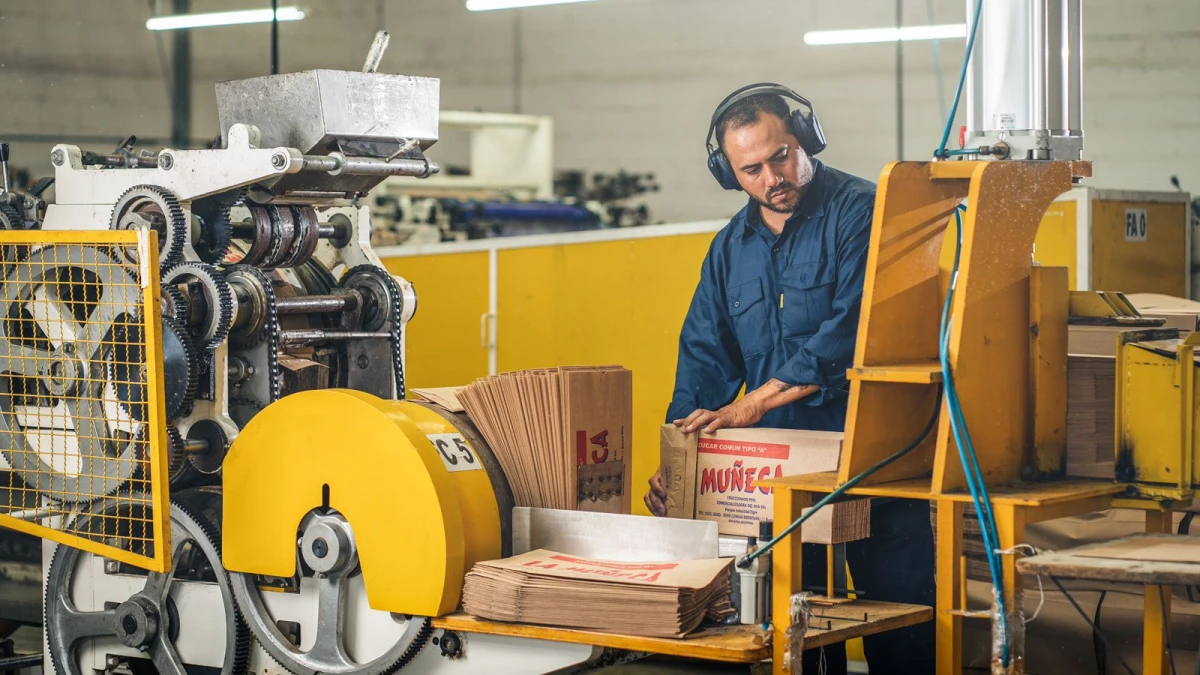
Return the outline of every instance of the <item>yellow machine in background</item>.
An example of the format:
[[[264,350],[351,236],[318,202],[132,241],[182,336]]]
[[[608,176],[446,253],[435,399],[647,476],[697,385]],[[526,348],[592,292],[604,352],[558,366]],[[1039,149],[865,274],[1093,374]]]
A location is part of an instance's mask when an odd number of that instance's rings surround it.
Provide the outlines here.
[[[1191,226],[1188,194],[1175,192],[1126,191],[1076,186],[1056,199],[1046,211],[1035,239],[1034,258],[1041,265],[1067,267],[1070,290],[1116,290],[1128,293],[1155,293],[1186,298],[1193,297],[1191,276]]]

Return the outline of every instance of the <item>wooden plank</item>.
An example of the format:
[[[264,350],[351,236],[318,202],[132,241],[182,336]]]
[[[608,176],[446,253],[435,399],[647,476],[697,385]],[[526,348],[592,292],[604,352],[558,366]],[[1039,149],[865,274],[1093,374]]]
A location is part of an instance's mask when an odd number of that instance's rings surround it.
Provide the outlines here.
[[[655,638],[482,620],[462,613],[457,613],[433,619],[434,628],[470,633],[488,634],[571,643],[730,663],[753,663],[771,658],[769,634],[758,626],[722,626],[705,628],[683,638]],[[927,622],[933,619],[933,609],[925,606],[862,600],[842,604],[812,608],[812,624],[805,638],[805,649],[813,649],[856,638]]]
[[[806,650],[865,636],[897,629],[933,620],[933,608],[925,606],[862,600],[855,601],[828,607],[817,607],[812,610],[812,624],[806,634],[804,646]]]
[[[940,364],[936,361],[921,361],[878,366],[866,366],[850,368],[847,372],[847,379],[854,380],[897,383],[928,384],[941,383],[942,375]]]
[[[508,636],[597,646],[618,649],[733,663],[751,663],[768,659],[771,655],[768,634],[759,626],[723,626],[703,629],[683,638],[654,638],[483,620],[461,613],[457,613],[433,619],[432,623],[435,628],[464,632]]]
[[[1166,585],[1200,585],[1200,563],[1187,563],[1089,557],[1079,554],[1095,548],[1119,542],[1154,542],[1169,541],[1181,535],[1159,534],[1141,534],[1133,536],[1056,552],[1045,553],[1021,559],[1017,563],[1017,570],[1023,574],[1039,574],[1065,578]]]

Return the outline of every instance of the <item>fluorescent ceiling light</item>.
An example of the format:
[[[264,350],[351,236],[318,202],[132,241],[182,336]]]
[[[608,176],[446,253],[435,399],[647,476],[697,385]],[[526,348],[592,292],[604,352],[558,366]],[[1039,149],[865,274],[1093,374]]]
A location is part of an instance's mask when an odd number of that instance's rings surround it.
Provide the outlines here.
[[[146,28],[153,31],[185,29],[194,28],[272,22],[272,12],[270,8],[248,10],[162,16],[152,17],[146,21]],[[305,14],[298,6],[278,7],[274,17],[278,21],[296,21],[305,18]]]
[[[968,30],[965,24],[952,24],[950,25],[934,25],[830,31],[814,31],[805,33],[803,39],[807,45],[837,45],[938,39],[965,38]]]
[[[469,11],[482,11],[540,6],[571,3],[586,2],[592,0],[467,0],[466,6]]]

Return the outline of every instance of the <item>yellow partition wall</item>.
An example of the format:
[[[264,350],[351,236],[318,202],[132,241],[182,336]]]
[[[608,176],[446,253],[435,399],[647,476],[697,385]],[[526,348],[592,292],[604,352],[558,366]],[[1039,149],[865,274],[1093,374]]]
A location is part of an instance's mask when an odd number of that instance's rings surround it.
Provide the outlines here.
[[[481,342],[481,318],[489,309],[488,251],[381,258],[389,271],[412,281],[418,297],[417,313],[406,329],[406,383],[409,388],[452,386],[467,384],[488,374],[488,352]]]
[[[500,372],[549,366],[619,364],[633,370],[634,401],[633,504],[635,513],[648,514],[641,499],[648,479],[659,464],[659,433],[673,389],[679,332],[699,276],[700,267],[713,233],[499,250],[498,262],[497,331],[497,365]]]

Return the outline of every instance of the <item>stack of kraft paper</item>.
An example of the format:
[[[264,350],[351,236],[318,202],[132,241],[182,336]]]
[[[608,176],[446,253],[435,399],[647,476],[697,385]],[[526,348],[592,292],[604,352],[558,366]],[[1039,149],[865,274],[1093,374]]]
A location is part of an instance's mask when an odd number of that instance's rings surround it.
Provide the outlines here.
[[[495,454],[511,486],[516,506],[627,513],[631,512],[632,371],[616,366],[590,367],[571,367],[513,372],[481,379],[459,392],[458,399]]]
[[[709,559],[669,562],[614,562],[588,559],[539,549],[513,558],[477,563],[466,576],[463,594],[463,610],[477,618],[655,637],[681,637],[694,630],[709,613],[716,619],[732,612],[728,568],[732,559]]]

